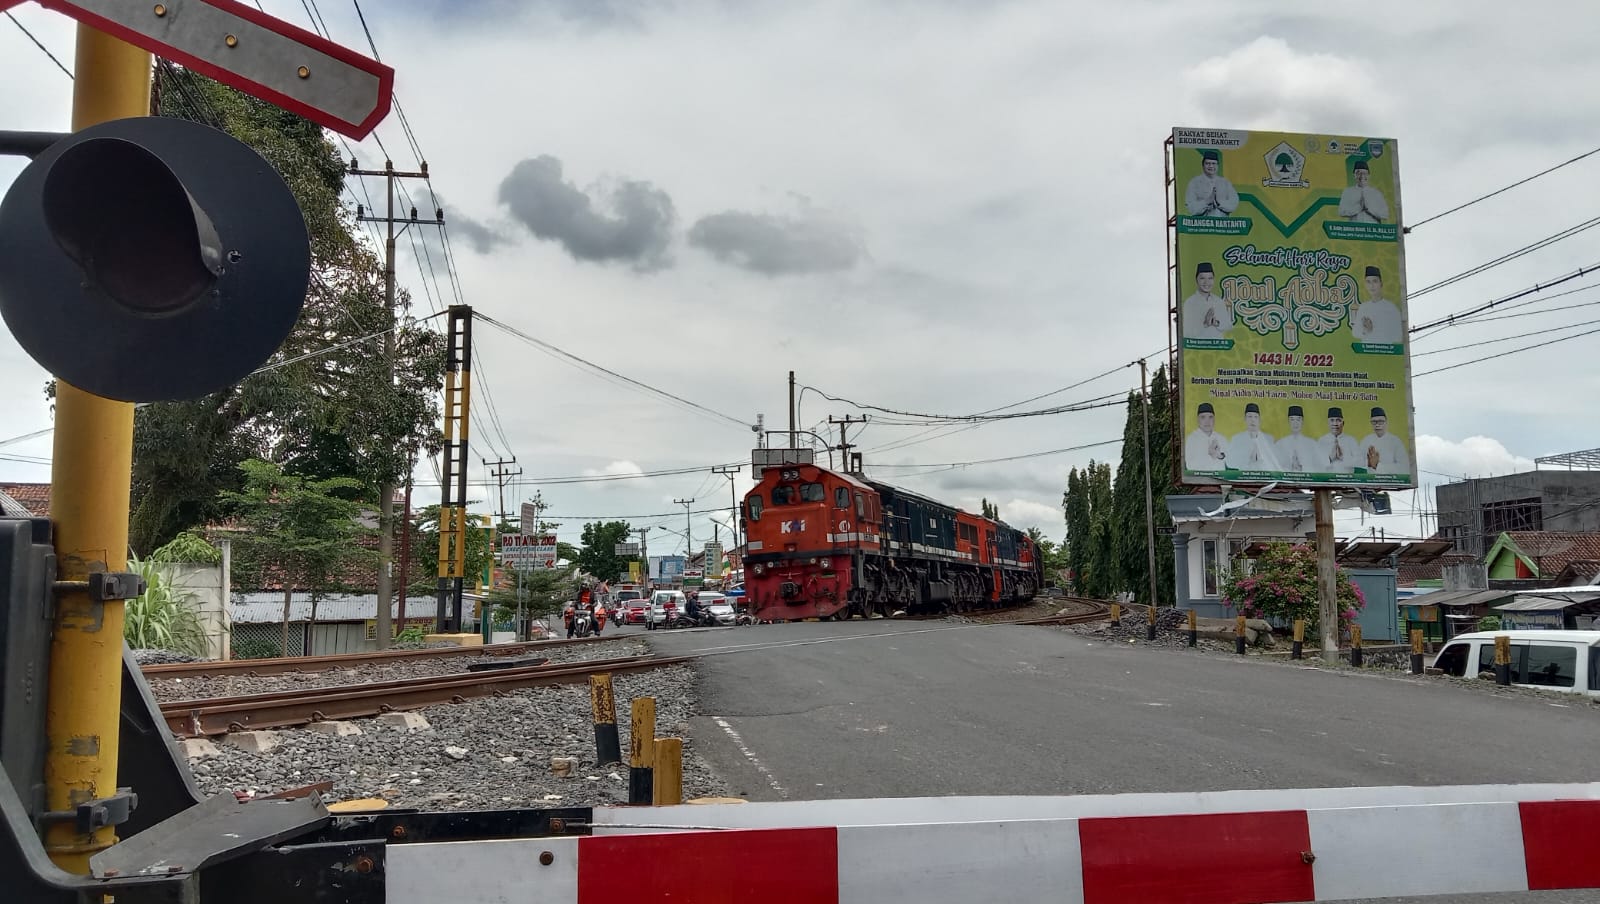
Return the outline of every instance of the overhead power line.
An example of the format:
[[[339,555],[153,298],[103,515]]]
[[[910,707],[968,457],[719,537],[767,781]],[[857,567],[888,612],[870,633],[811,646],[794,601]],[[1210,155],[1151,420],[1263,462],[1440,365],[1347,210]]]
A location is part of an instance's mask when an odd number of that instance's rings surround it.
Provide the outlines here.
[[[1517,334],[1508,335],[1444,348],[1410,353],[1413,359],[1424,356],[1463,350],[1523,338],[1600,324],[1600,320],[1589,320]]]
[[[1600,216],[1585,221],[1467,270],[1415,291],[1408,293],[1408,301],[1449,286],[1579,234],[1600,225]]]
[[[19,30],[47,56],[69,79],[74,79],[73,72],[58,59],[47,46],[42,43],[39,39],[10,12],[6,10],[5,14]]]
[[[603,366],[566,351],[550,343],[535,337],[485,314],[476,314],[478,319],[530,344],[547,353],[565,360],[583,369],[616,379],[647,392],[747,429],[751,426],[745,421],[626,376]]]
[[[873,469],[886,468],[900,468],[909,469],[922,468],[947,470],[977,465],[1009,462],[1076,452],[1121,443],[1122,439],[1118,438],[1062,448],[1002,457],[956,462],[909,464],[875,464],[868,466]]]
[[[1515,301],[1596,272],[1600,272],[1600,262],[1584,267],[1546,283],[1538,284],[1512,294],[1422,325],[1412,327],[1408,332],[1413,335],[1435,328],[1458,324],[1480,313],[1495,309],[1508,302]],[[1540,300],[1550,300],[1569,293],[1559,293]],[[1594,286],[1588,286],[1572,291],[1580,291]]]
[[[1523,352],[1546,347],[1560,342],[1600,333],[1600,327],[1585,332],[1562,337],[1486,356],[1474,358],[1466,361],[1415,374],[1414,378],[1448,371]]]
[[[1408,233],[1422,226],[1443,218],[1535,180],[1600,152],[1599,146],[1556,165],[1510,184],[1494,191],[1422,220],[1406,228]]]

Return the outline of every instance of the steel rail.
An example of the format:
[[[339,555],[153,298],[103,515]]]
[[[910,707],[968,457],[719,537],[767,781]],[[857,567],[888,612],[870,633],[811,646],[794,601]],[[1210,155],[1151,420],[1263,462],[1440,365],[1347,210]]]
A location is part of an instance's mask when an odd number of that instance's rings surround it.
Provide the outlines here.
[[[613,659],[434,676],[406,680],[312,688],[239,696],[163,702],[159,707],[170,731],[177,737],[197,737],[238,731],[302,725],[320,721],[363,717],[437,704],[455,703],[525,687],[586,682],[589,676],[599,672],[622,673],[647,670],[694,660],[695,656],[638,656]]]
[[[140,670],[149,679],[208,677],[231,675],[260,676],[301,672],[318,672],[336,668],[350,668],[362,665],[457,656],[503,657],[520,655],[549,647],[590,643],[615,639],[611,637],[580,638],[457,647],[372,651],[357,653],[315,656],[244,659],[145,665]]]

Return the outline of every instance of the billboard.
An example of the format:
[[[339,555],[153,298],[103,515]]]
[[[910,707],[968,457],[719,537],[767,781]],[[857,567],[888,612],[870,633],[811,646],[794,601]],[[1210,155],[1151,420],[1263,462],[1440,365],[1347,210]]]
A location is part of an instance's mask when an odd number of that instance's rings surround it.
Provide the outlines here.
[[[1399,174],[1395,141],[1391,139],[1251,131],[1175,128],[1172,142],[1175,219],[1181,475],[1183,484],[1265,484],[1411,488],[1416,476]]]
[[[501,535],[501,560],[506,566],[516,570],[526,570],[547,569],[555,567],[558,555],[557,550],[557,540],[555,535],[533,536],[518,534]]]

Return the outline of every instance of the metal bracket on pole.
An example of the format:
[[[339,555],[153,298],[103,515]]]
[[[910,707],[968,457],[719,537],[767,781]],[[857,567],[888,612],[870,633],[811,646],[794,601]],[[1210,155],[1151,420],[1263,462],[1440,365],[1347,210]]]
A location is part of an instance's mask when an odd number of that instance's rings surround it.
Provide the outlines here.
[[[11,156],[23,156],[31,159],[37,157],[54,144],[67,137],[69,133],[0,130],[0,155]]]
[[[88,575],[88,579],[84,581],[53,581],[53,589],[57,591],[85,591],[94,602],[102,603],[112,601],[135,599],[145,593],[148,588],[145,580],[136,573],[125,573],[95,572]]]
[[[91,800],[77,804],[73,811],[51,811],[40,814],[37,820],[41,828],[48,823],[70,821],[75,822],[77,831],[85,836],[99,828],[120,825],[128,821],[133,810],[137,807],[138,796],[128,788],[118,788],[116,793],[107,798]]]

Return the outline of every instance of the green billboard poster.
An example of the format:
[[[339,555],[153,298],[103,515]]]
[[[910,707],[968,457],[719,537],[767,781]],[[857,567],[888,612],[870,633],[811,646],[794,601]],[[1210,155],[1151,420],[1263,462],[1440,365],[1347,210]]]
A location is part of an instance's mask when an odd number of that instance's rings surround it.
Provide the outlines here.
[[[1415,486],[1416,469],[1397,144],[1392,139],[1176,127],[1171,143],[1175,210],[1179,402],[1183,417],[1181,458],[1183,483],[1196,485],[1268,483],[1403,489]]]

